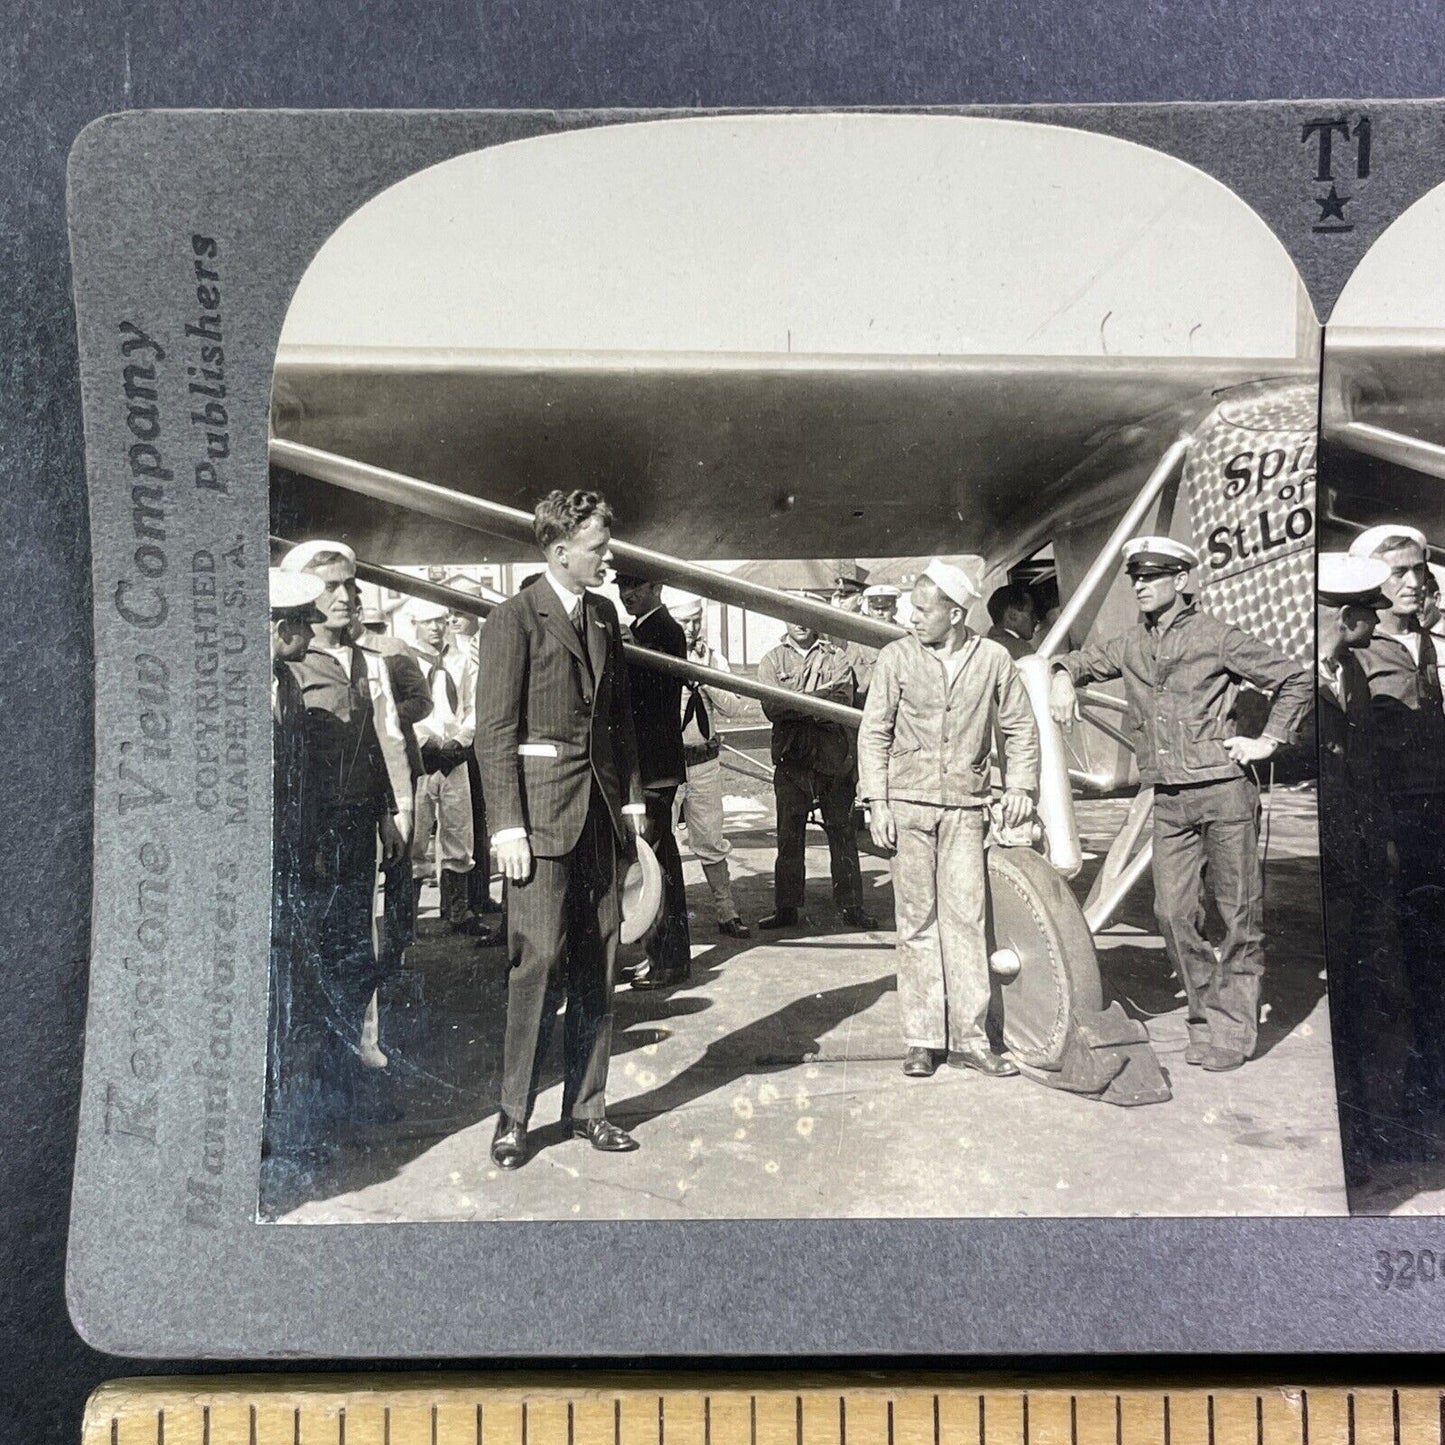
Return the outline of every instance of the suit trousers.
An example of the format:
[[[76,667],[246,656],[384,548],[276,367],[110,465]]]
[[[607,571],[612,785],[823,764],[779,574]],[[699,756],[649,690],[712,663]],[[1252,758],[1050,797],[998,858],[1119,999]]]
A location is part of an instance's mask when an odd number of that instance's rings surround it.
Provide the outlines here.
[[[677,786],[661,788],[646,788],[644,795],[647,817],[651,825],[653,844],[663,878],[663,895],[658,919],[645,941],[653,978],[660,980],[682,980],[690,975],[691,947],[685,880],[673,826],[673,813]]]
[[[1155,912],[1169,957],[1186,990],[1189,1039],[1251,1056],[1256,1044],[1261,980],[1264,970],[1263,925],[1263,878],[1258,848],[1259,790],[1251,779],[1242,777],[1190,785],[1156,787],[1153,807]],[[1219,911],[1225,933],[1217,955],[1204,933],[1206,893]]]
[[[570,853],[555,857],[535,857],[532,875],[523,883],[506,883],[509,966],[501,1107],[512,1119],[527,1122],[558,1010],[565,1001],[562,1118],[590,1119],[603,1116],[612,1035],[612,1005],[620,915],[617,881],[617,841],[606,803],[594,784],[581,836]]]
[[[891,803],[898,835],[893,874],[897,934],[899,1006],[906,1046],[955,1051],[987,1043],[986,1021],[992,994],[986,939],[986,810],[981,807],[950,807],[900,800]]]
[[[421,776],[415,784],[414,831],[411,848],[414,879],[431,876],[435,852],[439,850],[441,870],[464,874],[473,868],[473,821],[468,770],[459,764],[446,773],[439,771]]]
[[[824,773],[784,761],[776,766],[774,776],[777,834],[777,855],[775,865],[775,905],[779,908],[802,908],[805,900],[806,865],[805,860],[807,819],[814,801],[818,802],[829,847],[834,902],[839,909],[862,906],[861,872],[852,818],[856,786],[856,770],[838,774]]]

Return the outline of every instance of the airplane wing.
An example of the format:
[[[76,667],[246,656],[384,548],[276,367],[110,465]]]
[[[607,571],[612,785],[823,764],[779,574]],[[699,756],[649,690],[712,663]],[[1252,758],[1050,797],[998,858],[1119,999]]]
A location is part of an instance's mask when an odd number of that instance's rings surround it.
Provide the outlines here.
[[[273,392],[273,432],[281,437],[523,509],[552,487],[598,486],[618,508],[618,535],[643,546],[696,559],[981,553],[991,560],[1025,555],[1050,537],[1056,518],[1102,516],[1128,492],[1127,458],[1152,458],[1209,412],[1217,392],[1271,373],[1306,375],[1304,363],[1210,358],[992,357],[902,359],[368,350],[291,347],[279,353]],[[453,563],[531,559],[521,545],[458,529],[279,469],[273,491],[273,532],[338,535],[373,560],[403,565],[445,554]]]

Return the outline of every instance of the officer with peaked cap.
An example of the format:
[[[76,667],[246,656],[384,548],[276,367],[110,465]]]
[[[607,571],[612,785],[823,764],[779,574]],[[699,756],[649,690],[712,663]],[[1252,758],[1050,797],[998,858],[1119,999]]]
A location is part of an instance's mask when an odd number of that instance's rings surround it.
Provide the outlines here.
[[[877,620],[891,623],[896,621],[901,591],[896,587],[886,584],[874,584],[865,588],[863,594],[863,603],[865,614]]]
[[[1168,536],[1144,536],[1126,543],[1122,553],[1142,620],[1125,632],[1054,659],[1049,712],[1060,726],[1069,729],[1078,715],[1075,686],[1123,678],[1142,786],[1153,786],[1155,910],[1169,957],[1187,992],[1189,1038],[1185,1061],[1216,1072],[1239,1068],[1256,1049],[1263,958],[1263,879],[1258,849],[1259,787],[1253,767],[1296,738],[1310,710],[1313,690],[1308,672],[1247,632],[1198,608],[1191,579],[1201,560],[1195,549]],[[1249,683],[1273,698],[1264,729],[1259,738],[1237,735],[1234,710],[1239,683]],[[1224,921],[1224,938],[1217,952],[1203,933],[1206,893]]]
[[[1390,808],[1379,766],[1368,681],[1357,657],[1374,635],[1379,614],[1392,606],[1382,588],[1392,569],[1382,560],[1336,552],[1320,552],[1317,561],[1317,718],[1320,832],[1332,1022],[1335,1038],[1345,1165],[1349,1182],[1362,1182],[1367,1176],[1385,1121],[1400,1116],[1409,1046],[1408,1013],[1388,911],[1392,892],[1387,846],[1392,828]]]
[[[1381,587],[1390,602],[1368,643],[1356,653],[1369,687],[1374,740],[1384,792],[1388,799],[1396,861],[1394,899],[1400,929],[1403,964],[1417,1046],[1411,1060],[1410,1105],[1423,1125],[1445,1110],[1445,991],[1440,988],[1441,969],[1445,966],[1445,898],[1440,885],[1445,873],[1445,704],[1442,700],[1439,652],[1419,616],[1431,580],[1422,533],[1409,525],[1392,524],[1370,529],[1350,545],[1356,557],[1366,551],[1389,568]]]
[[[327,1029],[341,1053],[334,1058],[332,1085],[341,1088],[347,1057],[376,1068],[386,1063],[366,1017],[381,976],[371,934],[379,839],[384,864],[393,863],[403,854],[411,820],[411,781],[405,745],[389,679],[381,658],[353,643],[360,607],[354,552],[340,541],[311,541],[290,550],[280,563],[283,572],[312,574],[324,584],[314,603],[322,616],[302,657],[287,662],[305,703],[306,786],[316,827],[301,857],[301,884],[308,937],[325,1003]]]
[[[1038,772],[1038,734],[1022,679],[1004,647],[970,632],[965,619],[978,591],[960,568],[934,560],[918,580],[912,594],[912,635],[887,644],[879,653],[859,735],[860,788],[871,809],[871,833],[878,847],[896,850],[893,873],[897,933],[899,1006],[907,1050],[903,1072],[913,1078],[935,1073],[939,1059],[995,1077],[1016,1074],[1017,1066],[991,1050],[986,1028],[991,995],[986,927],[987,881],[985,849],[991,799],[990,757],[996,727],[1003,740],[1003,819],[1011,827],[1024,823],[1032,811]]]

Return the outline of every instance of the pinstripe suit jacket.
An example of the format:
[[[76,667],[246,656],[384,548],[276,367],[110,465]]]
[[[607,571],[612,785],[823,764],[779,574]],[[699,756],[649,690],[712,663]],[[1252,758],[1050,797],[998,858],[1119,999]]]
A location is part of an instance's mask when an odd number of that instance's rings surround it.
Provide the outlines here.
[[[592,785],[599,787],[620,842],[628,837],[620,810],[625,803],[643,803],[620,624],[610,601],[590,593],[585,596],[587,649],[550,585],[543,578],[493,610],[480,632],[475,744],[491,831],[526,827],[534,855],[559,858],[575,848],[586,819]]]

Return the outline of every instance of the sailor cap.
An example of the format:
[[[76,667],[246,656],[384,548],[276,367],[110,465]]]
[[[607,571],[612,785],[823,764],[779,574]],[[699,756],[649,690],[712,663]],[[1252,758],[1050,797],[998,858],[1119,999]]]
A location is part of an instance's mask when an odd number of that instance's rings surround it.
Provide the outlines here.
[[[1390,574],[1390,566],[1381,560],[1338,552],[1321,552],[1317,559],[1318,572],[1317,595],[1320,602],[1327,606],[1357,605],[1380,609],[1390,606],[1380,588]]]
[[[356,576],[356,558],[354,550],[346,544],[338,541],[317,540],[300,543],[285,554],[279,565],[281,570],[294,573],[310,572],[322,578],[327,584],[348,580]]]
[[[1192,570],[1200,565],[1200,556],[1194,548],[1171,537],[1150,535],[1132,539],[1123,545],[1123,554],[1126,570],[1132,575],[1145,571],[1180,572]]]
[[[414,600],[408,610],[412,623],[445,620],[450,614],[450,608],[444,604],[419,598]]]
[[[279,568],[268,568],[268,585],[270,610],[273,617],[294,612],[313,612],[315,602],[325,588],[324,580],[314,574],[286,572]]]
[[[966,608],[980,597],[978,589],[964,571],[955,565],[933,558],[921,574],[928,578],[955,604]]]
[[[1392,537],[1404,537],[1424,549],[1428,544],[1424,533],[1413,526],[1401,523],[1394,523],[1367,528],[1352,540],[1348,549],[1350,556],[1371,558],[1382,544]]]
[[[874,584],[865,588],[863,594],[865,598],[882,598],[897,599],[901,596],[899,588],[886,584]]]
[[[663,600],[664,605],[675,620],[684,621],[700,617],[703,613],[702,599],[692,594],[664,591]]]

